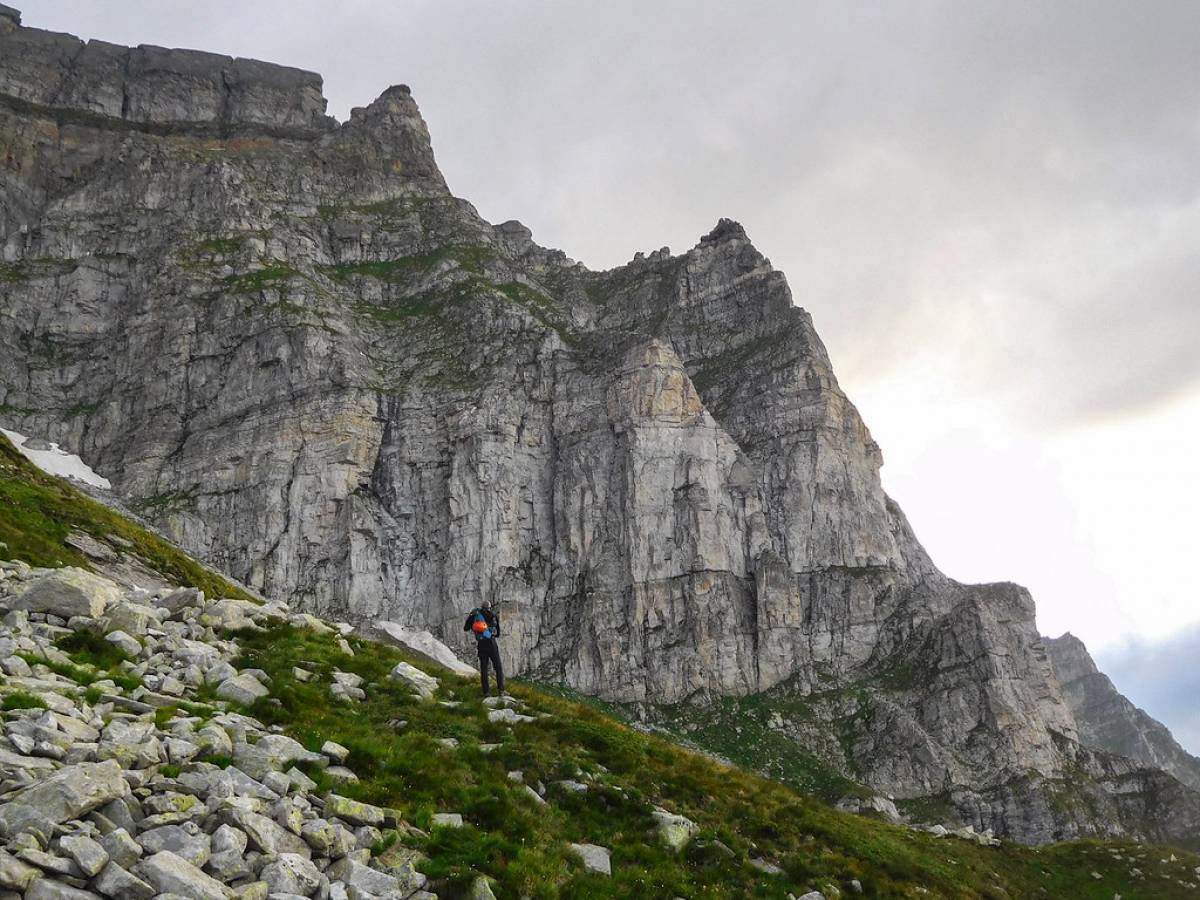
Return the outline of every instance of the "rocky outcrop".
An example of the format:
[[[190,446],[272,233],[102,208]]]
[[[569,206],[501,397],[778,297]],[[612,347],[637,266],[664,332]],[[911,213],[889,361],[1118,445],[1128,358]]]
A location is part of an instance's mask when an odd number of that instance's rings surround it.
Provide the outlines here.
[[[181,125],[226,130],[245,127],[297,133],[328,131],[335,123],[326,116],[321,77],[315,73],[256,61],[188,50],[175,50],[145,45],[132,49],[97,40],[84,42],[70,35],[20,27],[19,13],[0,10],[0,38],[4,43],[0,61],[0,95],[21,108],[33,105],[59,111],[93,114],[145,127]]]
[[[325,120],[315,75],[190,52],[116,48],[18,26],[10,16],[0,34],[0,144],[0,402],[5,424],[79,452],[135,509],[199,556],[271,597],[287,597],[311,612],[365,626],[384,618],[459,643],[463,613],[487,597],[501,604],[506,667],[614,700],[647,705],[778,690],[841,698],[836,713],[855,725],[836,764],[899,799],[949,795],[972,824],[1037,838],[1057,827],[1006,815],[1019,778],[1061,779],[1075,770],[1076,727],[1035,629],[1031,597],[1015,585],[962,586],[939,573],[880,484],[881,452],[838,382],[811,319],[739,225],[725,219],[683,255],[660,250],[601,273],[537,245],[520,222],[492,226],[450,193],[435,163],[428,132],[407,87],[392,87],[341,125]]]
[[[1045,641],[1065,699],[1077,724],[1081,743],[1088,747],[1126,757],[1148,768],[1162,770],[1193,789],[1200,792],[1200,760],[1185,751],[1165,726],[1137,707],[1117,690],[1108,676],[1099,671],[1083,643],[1072,634],[1067,633],[1058,638]]]

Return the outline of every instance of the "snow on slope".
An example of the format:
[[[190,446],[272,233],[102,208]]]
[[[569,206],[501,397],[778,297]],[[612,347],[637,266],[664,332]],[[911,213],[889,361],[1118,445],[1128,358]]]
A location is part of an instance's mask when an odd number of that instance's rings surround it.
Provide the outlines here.
[[[111,489],[111,483],[88,466],[76,455],[67,453],[54,443],[48,443],[49,450],[34,449],[25,445],[27,438],[18,432],[0,427],[0,431],[14,444],[19,451],[35,465],[47,473],[76,480],[105,489]]]

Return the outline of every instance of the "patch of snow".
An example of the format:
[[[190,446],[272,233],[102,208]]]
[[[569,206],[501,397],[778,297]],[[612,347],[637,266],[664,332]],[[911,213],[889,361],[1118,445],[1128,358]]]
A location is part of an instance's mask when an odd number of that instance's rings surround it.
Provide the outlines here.
[[[6,436],[26,458],[39,468],[49,474],[76,480],[105,489],[111,489],[111,483],[88,466],[77,455],[66,453],[55,443],[48,443],[49,450],[39,450],[24,446],[28,438],[18,432],[0,427],[0,432]]]
[[[377,627],[399,643],[437,662],[456,673],[469,676],[477,674],[475,668],[459,659],[449,647],[434,637],[429,631],[407,628],[395,622],[381,620],[376,623]]]

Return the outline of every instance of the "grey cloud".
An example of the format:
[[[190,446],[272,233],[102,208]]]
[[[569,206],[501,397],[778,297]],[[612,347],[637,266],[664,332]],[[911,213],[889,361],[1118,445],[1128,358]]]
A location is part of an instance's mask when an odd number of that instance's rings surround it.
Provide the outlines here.
[[[689,246],[722,215],[740,218],[755,241],[789,277],[797,302],[810,309],[846,382],[878,379],[911,356],[959,355],[963,389],[1001,402],[1034,426],[1064,426],[1144,408],[1195,388],[1200,380],[1200,256],[1193,252],[1200,234],[1200,57],[1195,52],[1200,5],[1188,2],[961,3],[950,0],[880,4],[667,2],[607,4],[430,2],[395,4],[345,0],[332,15],[327,4],[259,0],[257,4],[47,1],[26,8],[27,21],[114,40],[187,45],[281,61],[322,71],[335,115],[368,102],[393,81],[410,83],[430,124],[438,157],[452,187],[494,221],[517,217],[532,226],[536,238],[594,266],[615,266],[639,250]]]
[[[1157,641],[1133,640],[1097,655],[1097,664],[1112,680],[1119,690],[1135,703],[1168,726],[1181,744],[1193,754],[1200,755],[1200,623],[1171,637]]]

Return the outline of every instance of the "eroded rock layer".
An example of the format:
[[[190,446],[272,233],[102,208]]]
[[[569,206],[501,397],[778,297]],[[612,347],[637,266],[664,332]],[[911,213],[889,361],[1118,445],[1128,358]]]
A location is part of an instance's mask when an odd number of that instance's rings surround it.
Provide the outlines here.
[[[184,50],[124,49],[34,30],[0,15],[0,406],[6,426],[55,440],[79,453],[144,515],[201,557],[261,591],[320,614],[364,624],[386,617],[458,642],[463,612],[489,596],[503,606],[507,666],[621,702],[670,703],[785,688],[802,694],[857,690],[843,769],[898,798],[946,796],[969,822],[1035,841],[1102,827],[1069,803],[1024,810],[1013,785],[1081,777],[1102,794],[1101,775],[1081,775],[1076,724],[1038,637],[1030,595],[1015,585],[962,586],[939,573],[878,481],[881,452],[839,385],[810,318],[738,224],[724,220],[686,254],[659,251],[601,273],[537,245],[519,222],[492,226],[446,188],[410,90],[393,86],[341,126],[325,118],[317,75]],[[1112,827],[1144,831],[1134,815]]]

